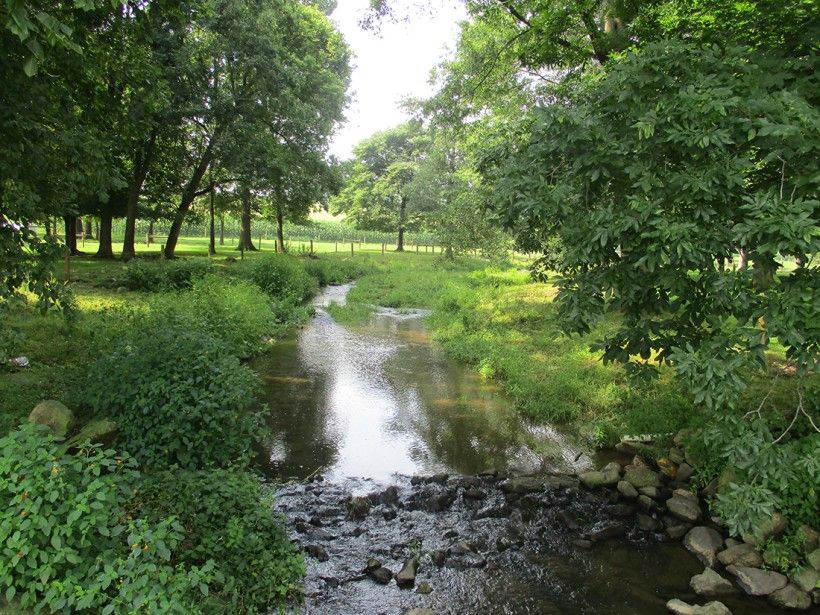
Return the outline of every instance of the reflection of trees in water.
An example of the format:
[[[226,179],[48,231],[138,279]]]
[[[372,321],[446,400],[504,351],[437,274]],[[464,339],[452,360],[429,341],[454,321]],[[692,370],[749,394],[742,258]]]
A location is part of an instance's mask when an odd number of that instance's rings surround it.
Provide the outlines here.
[[[270,409],[266,422],[273,434],[274,442],[279,443],[284,447],[282,459],[275,462],[268,462],[271,442],[263,455],[266,475],[279,477],[305,477],[318,467],[333,464],[337,454],[336,434],[329,433],[329,407],[327,397],[330,384],[328,375],[324,373],[312,373],[301,370],[297,346],[287,346],[281,351],[268,354],[256,367],[264,376],[264,401]],[[292,367],[292,371],[283,371],[287,367]]]
[[[475,473],[491,467],[504,467],[512,450],[519,448],[522,430],[519,417],[505,400],[494,392],[482,388],[480,380],[435,349],[428,346],[409,346],[401,350],[391,361],[387,371],[400,402],[399,411],[390,428],[402,431],[411,431],[428,446],[435,461],[464,473]]]

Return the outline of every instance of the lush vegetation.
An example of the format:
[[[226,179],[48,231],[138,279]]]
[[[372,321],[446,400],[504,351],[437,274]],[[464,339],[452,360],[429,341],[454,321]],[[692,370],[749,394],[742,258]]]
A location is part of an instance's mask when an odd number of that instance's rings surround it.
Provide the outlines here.
[[[271,494],[252,474],[253,443],[265,437],[256,373],[238,360],[264,351],[275,338],[310,314],[301,302],[323,283],[348,281],[364,269],[347,258],[323,259],[266,254],[238,262],[195,259],[188,261],[149,261],[102,267],[93,261],[73,285],[77,300],[71,320],[22,306],[7,321],[17,333],[6,349],[14,357],[25,349],[33,364],[30,373],[13,371],[0,374],[0,390],[3,394],[0,476],[0,533],[3,549],[0,585],[4,599],[20,607],[54,611],[124,613],[261,613],[297,597],[304,563],[271,511]],[[88,442],[67,446],[51,434],[25,422],[27,413],[43,396],[59,398],[73,407],[81,424],[96,419],[114,420],[118,428],[113,450]]]

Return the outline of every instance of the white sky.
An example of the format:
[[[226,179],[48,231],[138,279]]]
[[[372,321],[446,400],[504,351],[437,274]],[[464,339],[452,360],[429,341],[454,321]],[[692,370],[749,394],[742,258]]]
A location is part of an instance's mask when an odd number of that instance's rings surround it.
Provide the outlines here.
[[[368,0],[338,0],[338,5],[332,16],[354,54],[351,88],[352,100],[346,114],[347,121],[338,131],[331,144],[330,152],[342,159],[351,158],[353,146],[375,132],[400,124],[407,116],[398,106],[405,97],[423,98],[433,94],[433,88],[428,82],[430,72],[456,44],[459,22],[467,18],[463,3],[444,0],[435,0],[436,10],[427,12],[409,11],[409,20],[396,23],[384,22],[378,33],[363,30],[358,22],[368,5]],[[396,5],[416,5],[405,0],[394,0]]]

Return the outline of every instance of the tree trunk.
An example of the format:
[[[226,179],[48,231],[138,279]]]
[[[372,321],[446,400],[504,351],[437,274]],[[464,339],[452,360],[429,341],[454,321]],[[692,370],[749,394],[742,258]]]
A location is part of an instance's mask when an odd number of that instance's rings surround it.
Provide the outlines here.
[[[100,231],[99,225],[99,221],[95,219],[94,230],[94,238],[98,240]]]
[[[225,241],[225,234],[224,217],[224,213],[221,213],[220,216],[220,242],[219,242],[221,246],[224,245]]]
[[[92,221],[90,217],[87,217],[85,220],[84,238],[89,240],[93,238],[93,232]]]
[[[404,252],[404,239],[406,211],[407,200],[406,197],[402,197],[400,204],[399,217],[398,240],[396,251],[399,252]]]
[[[65,240],[65,244],[71,255],[79,255],[76,239],[77,217],[73,215],[64,216]]]
[[[744,248],[739,249],[739,271],[745,271],[748,266],[748,251]]]
[[[152,132],[148,142],[139,148],[134,161],[134,167],[129,188],[126,209],[126,219],[123,243],[122,259],[127,261],[135,256],[135,234],[137,207],[144,183],[153,158],[157,133],[157,128]]]
[[[95,256],[97,258],[110,259],[114,258],[112,239],[112,215],[104,213],[100,215],[99,238],[99,245],[98,250]]]
[[[220,132],[219,130],[214,133],[209,143],[183,192],[178,208],[171,226],[163,254],[165,258],[170,259],[174,257],[175,250],[181,231],[184,219],[196,195],[197,190],[201,181],[208,169],[213,159],[213,149]]]
[[[45,220],[45,232],[46,236],[51,236],[52,234],[52,230],[50,219],[47,217]]]
[[[285,253],[283,226],[283,213],[281,207],[277,205],[276,214],[276,220],[277,224],[276,235],[276,251],[280,253]]]
[[[150,245],[155,242],[154,241],[154,220],[149,220],[149,226],[147,234],[148,235],[147,240],[147,244]]]
[[[210,256],[216,255],[215,242],[215,221],[214,198],[214,188],[212,185],[210,193],[209,216],[209,245],[208,252]]]
[[[251,199],[250,190],[244,188],[241,192],[242,209],[241,216],[241,224],[240,237],[237,249],[248,251],[255,251],[256,249],[252,241],[251,224]]]

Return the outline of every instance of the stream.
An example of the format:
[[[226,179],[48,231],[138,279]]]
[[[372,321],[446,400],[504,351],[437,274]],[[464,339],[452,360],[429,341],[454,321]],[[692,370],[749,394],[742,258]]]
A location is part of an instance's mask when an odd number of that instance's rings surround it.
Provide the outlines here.
[[[425,311],[380,309],[362,326],[338,325],[325,309],[332,303],[343,303],[351,285],[328,287],[314,300],[317,315],[304,327],[253,363],[264,379],[272,438],[262,462],[263,473],[279,483],[276,510],[285,514],[289,535],[308,552],[304,602],[295,612],[342,615],[399,614],[410,608],[428,608],[439,614],[663,614],[671,597],[703,604],[688,587],[690,577],[704,570],[692,554],[660,532],[642,531],[634,524],[634,513],[607,490],[592,492],[579,489],[573,473],[600,463],[560,431],[523,420],[497,386],[447,356],[432,342],[424,322]],[[364,570],[371,557],[396,574],[410,556],[419,561],[416,583],[406,588],[377,582]],[[782,614],[764,601],[737,595],[720,598],[735,613]]]

